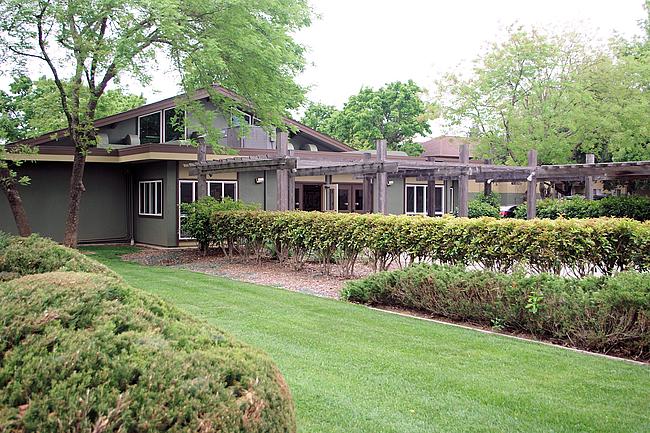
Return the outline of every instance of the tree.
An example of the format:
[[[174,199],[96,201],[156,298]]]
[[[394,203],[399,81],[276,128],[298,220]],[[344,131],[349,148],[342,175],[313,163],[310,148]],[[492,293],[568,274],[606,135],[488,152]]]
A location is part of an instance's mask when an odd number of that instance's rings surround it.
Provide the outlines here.
[[[14,68],[26,66],[27,61],[38,61],[46,65],[56,86],[68,133],[75,148],[70,184],[69,202],[64,238],[64,245],[76,246],[85,162],[89,149],[96,144],[96,131],[92,123],[97,117],[98,103],[110,83],[127,74],[145,83],[150,79],[149,68],[161,58],[169,59],[173,68],[179,72],[187,106],[198,111],[197,104],[191,104],[192,97],[198,89],[206,89],[215,103],[230,104],[210,87],[216,82],[238,93],[242,99],[238,102],[251,106],[267,126],[280,124],[287,109],[294,108],[302,101],[304,90],[296,84],[294,78],[304,65],[303,48],[293,41],[291,34],[308,24],[311,12],[305,0],[230,0],[159,0],[154,2],[138,0],[67,0],[4,0],[0,5],[0,42],[3,64]],[[86,90],[89,99],[81,98]]]
[[[402,150],[413,155],[419,155],[422,151],[422,147],[412,141],[415,136],[431,133],[429,123],[436,108],[422,99],[424,91],[413,80],[405,82],[393,82],[377,90],[370,88],[362,88],[358,94],[350,97],[341,111],[333,107],[321,104],[313,104],[308,107],[302,120],[305,124],[342,141],[357,149],[372,149],[376,139],[385,139],[389,150]]]
[[[476,60],[472,76],[467,79],[450,73],[438,84],[442,94],[444,117],[453,125],[466,127],[470,135],[478,139],[478,153],[497,162],[522,164],[526,162],[527,150],[534,148],[538,150],[538,157],[541,163],[561,163],[573,160],[577,152],[593,149],[598,143],[598,136],[589,136],[599,129],[597,119],[593,117],[593,105],[589,94],[585,91],[588,84],[581,81],[583,73],[604,58],[602,53],[587,46],[579,35],[573,34],[549,35],[535,31],[527,31],[521,28],[513,28],[505,42],[492,44],[487,53]]]
[[[23,75],[17,75],[11,83],[9,92],[0,91],[0,186],[8,201],[20,235],[27,236],[31,234],[31,230],[26,212],[23,205],[18,185],[27,185],[30,181],[29,177],[19,175],[18,170],[23,161],[16,160],[15,154],[28,155],[35,154],[37,149],[24,145],[13,146],[8,149],[6,144],[36,136],[65,127],[66,120],[57,95],[55,81],[44,78],[34,81]],[[143,105],[145,101],[142,96],[130,95],[119,89],[107,90],[100,98],[97,107],[97,117],[103,117]],[[88,98],[87,91],[81,98]]]

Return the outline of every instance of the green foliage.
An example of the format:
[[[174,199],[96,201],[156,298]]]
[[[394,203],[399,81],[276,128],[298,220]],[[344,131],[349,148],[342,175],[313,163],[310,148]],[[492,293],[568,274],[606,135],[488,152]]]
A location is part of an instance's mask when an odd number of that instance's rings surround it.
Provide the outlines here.
[[[377,270],[386,270],[391,263],[406,264],[421,261],[429,261],[454,265],[471,265],[493,270],[511,272],[523,267],[531,273],[556,272],[569,272],[575,275],[585,275],[597,272],[610,274],[616,271],[635,269],[641,271],[650,269],[650,224],[626,219],[556,220],[539,219],[531,220],[482,218],[470,219],[445,217],[439,218],[306,212],[215,212],[208,236],[213,236],[223,248],[249,253],[254,252],[257,258],[265,250],[282,261],[288,261],[299,267],[309,258],[317,258],[326,269],[333,260],[338,260],[349,273],[353,273],[354,265],[359,257],[368,257]]]
[[[633,272],[626,272],[607,277],[592,277],[581,279],[572,279],[546,274],[527,276],[521,273],[502,274],[485,271],[469,271],[464,268],[433,265],[417,265],[401,270],[376,274],[360,280],[349,282],[340,295],[350,301],[370,304],[393,305],[415,309],[451,319],[466,321],[513,331],[521,331],[579,348],[646,360],[650,359],[650,275]]]
[[[441,98],[445,102],[444,116],[451,124],[459,126],[468,125],[470,135],[478,139],[477,156],[489,157],[498,162],[525,165],[527,150],[537,149],[540,164],[580,162],[584,153],[595,153],[600,161],[650,159],[647,147],[650,135],[645,117],[650,101],[647,90],[650,80],[650,50],[637,48],[648,46],[648,38],[638,42],[633,50],[627,41],[619,41],[609,50],[590,41],[590,36],[568,32],[555,34],[515,27],[510,29],[507,40],[492,44],[486,53],[477,58],[472,76],[466,77],[451,73],[439,83]]]
[[[19,276],[59,271],[71,271],[92,273],[110,276],[115,276],[109,269],[75,250],[63,247],[51,240],[34,235],[25,238],[2,235],[0,239],[0,274]]]
[[[60,100],[54,80],[43,77],[35,81],[24,75],[16,75],[10,85],[10,94],[0,90],[0,105],[8,109],[0,111],[0,138],[10,142],[37,136],[67,127],[67,120],[61,106]],[[96,112],[96,117],[101,118],[132,109],[142,105],[146,102],[144,97],[127,93],[120,89],[112,89],[106,91],[99,99]],[[89,93],[87,88],[82,88],[80,98],[84,101],[89,100]],[[66,89],[72,87],[72,83],[65,82]]]
[[[424,91],[413,80],[405,82],[392,82],[376,90],[364,86],[357,95],[351,96],[342,109],[338,110],[334,107],[322,104],[312,104],[308,106],[302,120],[306,125],[346,143],[357,149],[374,149],[376,139],[386,139],[389,150],[401,150],[418,157],[422,151],[422,147],[412,141],[415,136],[431,133],[428,121],[433,117],[434,107],[422,99]]]
[[[587,200],[583,198],[577,197],[569,199],[545,199],[537,202],[537,217],[550,219],[565,218],[589,218],[608,217],[629,218],[641,221],[645,221],[650,220],[650,198],[639,196],[612,196],[597,200]],[[525,219],[527,213],[525,204],[517,207],[515,211],[515,217]]]
[[[468,203],[468,214],[469,218],[489,217],[498,218],[500,217],[500,206],[501,200],[498,194],[494,192],[488,195],[480,194]]]
[[[221,200],[217,200],[210,196],[206,196],[192,203],[187,203],[181,204],[181,211],[186,216],[182,221],[182,231],[198,242],[199,248],[202,252],[206,253],[211,246],[219,242],[223,238],[219,234],[211,229],[211,217],[216,212],[251,210],[257,209],[255,205],[249,204],[226,197]]]
[[[0,424],[5,432],[116,431],[141,431],[296,432],[294,409],[290,394],[282,376],[266,355],[237,342],[214,327],[198,322],[158,299],[129,287],[109,270],[110,276],[83,272],[52,272],[21,277],[0,285],[0,360]],[[73,251],[44,240],[31,239],[29,243],[14,244],[11,239],[4,253],[33,247],[33,254],[22,254],[33,258],[39,253],[60,259],[60,270],[106,271],[103,265],[86,266],[90,260]],[[21,275],[56,268],[55,259],[47,259],[49,265],[33,269],[31,261],[14,262]]]

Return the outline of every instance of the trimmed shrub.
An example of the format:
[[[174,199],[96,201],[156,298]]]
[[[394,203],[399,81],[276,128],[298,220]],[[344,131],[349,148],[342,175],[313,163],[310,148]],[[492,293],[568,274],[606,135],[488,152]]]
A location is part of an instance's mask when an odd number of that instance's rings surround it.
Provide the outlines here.
[[[116,276],[110,269],[75,250],[61,246],[52,240],[35,235],[24,238],[20,237],[0,237],[0,280],[7,280],[22,275],[59,271],[76,271],[103,274],[109,276]]]
[[[638,196],[623,196],[619,197],[613,196],[611,197],[606,197],[600,200],[589,200],[579,197],[568,199],[546,199],[537,201],[537,217],[550,219],[565,218],[589,218],[608,217],[629,218],[641,221],[645,221],[650,220],[650,198]],[[515,218],[525,219],[527,211],[525,204],[516,208],[515,213]]]
[[[248,210],[254,210],[258,208],[255,205],[247,204],[243,202],[234,200],[227,196],[221,200],[217,200],[210,196],[206,196],[192,203],[187,203],[181,204],[181,210],[185,216],[182,220],[182,231],[197,241],[200,251],[207,253],[209,247],[223,240],[219,234],[210,230],[210,220],[212,215],[216,212],[220,212]]]
[[[402,270],[379,273],[360,280],[349,282],[341,293],[341,298],[354,302],[378,305],[392,305],[415,309],[454,320],[464,321],[516,331],[524,332],[582,349],[646,360],[650,359],[650,275],[627,271],[608,277],[591,277],[580,279],[571,279],[548,274],[529,276],[520,273],[506,274],[483,271],[468,271],[464,268],[420,264]]]
[[[468,217],[471,218],[487,217],[500,218],[500,212],[499,208],[479,199],[473,199],[468,204]]]
[[[1,271],[18,278],[0,284],[0,428],[3,432],[118,431],[146,431],[257,432],[289,433],[296,431],[295,412],[289,390],[281,374],[265,354],[239,343],[215,328],[195,320],[154,297],[131,288],[104,266],[77,252],[36,236],[28,238],[0,237]]]
[[[377,270],[385,270],[393,263],[404,265],[421,261],[453,265],[471,265],[496,271],[509,272],[522,268],[531,273],[568,273],[579,276],[598,272],[608,274],[624,270],[647,270],[650,266],[650,224],[626,219],[556,220],[528,220],[481,218],[471,219],[450,217],[434,218],[369,214],[345,214],[310,212],[215,212],[209,225],[210,235],[217,239],[222,248],[243,254],[253,252],[258,259],[264,251],[282,261],[290,261],[299,269],[308,258],[318,259],[326,269],[333,260],[343,264],[344,272],[351,273],[359,257],[367,257]]]

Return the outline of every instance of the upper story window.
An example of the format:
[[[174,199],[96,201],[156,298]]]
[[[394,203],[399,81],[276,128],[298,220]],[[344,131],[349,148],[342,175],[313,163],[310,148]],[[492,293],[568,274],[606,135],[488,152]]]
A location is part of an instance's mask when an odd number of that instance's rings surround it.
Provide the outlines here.
[[[174,108],[164,110],[164,142],[168,142],[182,140],[186,138],[185,121],[185,112],[182,110],[177,110]]]
[[[260,121],[259,119],[247,113],[237,110],[231,117],[231,122],[234,127],[245,125],[253,126],[254,125],[259,125]]]
[[[154,143],[161,143],[161,112],[157,112],[138,117],[138,131],[141,144]]]
[[[185,123],[185,112],[174,108],[164,110],[138,117],[138,132],[141,144],[154,143],[165,143],[173,141],[181,140],[186,138]]]

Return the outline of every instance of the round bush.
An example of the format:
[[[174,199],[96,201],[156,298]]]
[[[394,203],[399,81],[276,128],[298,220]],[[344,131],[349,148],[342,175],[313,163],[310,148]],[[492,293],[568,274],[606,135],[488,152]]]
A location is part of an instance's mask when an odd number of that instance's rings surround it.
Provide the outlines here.
[[[256,350],[238,343],[218,330],[192,319],[153,297],[138,292],[114,277],[76,272],[56,272],[22,277],[0,285],[0,324],[0,424],[6,432],[116,431],[141,432],[172,432],[189,431],[214,432],[295,432],[295,415],[290,393],[279,371],[265,355]]]
[[[23,275],[34,274],[57,271],[74,271],[96,273],[116,277],[114,273],[105,266],[73,249],[64,247],[51,240],[35,235],[28,237],[9,237],[0,242],[0,281]]]

